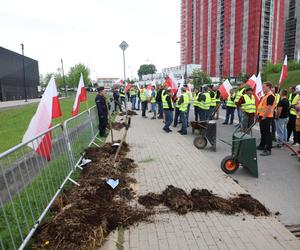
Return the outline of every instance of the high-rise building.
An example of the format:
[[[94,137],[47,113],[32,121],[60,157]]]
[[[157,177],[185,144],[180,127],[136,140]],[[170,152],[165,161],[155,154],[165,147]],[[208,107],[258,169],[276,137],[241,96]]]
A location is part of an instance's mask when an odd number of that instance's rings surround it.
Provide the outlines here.
[[[220,76],[225,77],[232,76],[236,76],[243,72],[249,75],[257,73],[258,63],[260,68],[268,61],[275,63],[282,62],[283,56],[284,11],[284,0],[182,0],[181,5],[181,64],[200,64],[205,71],[211,76]]]
[[[285,38],[284,51],[287,56],[289,60],[295,60],[300,61],[300,1],[292,0],[287,0],[286,3],[286,15]]]

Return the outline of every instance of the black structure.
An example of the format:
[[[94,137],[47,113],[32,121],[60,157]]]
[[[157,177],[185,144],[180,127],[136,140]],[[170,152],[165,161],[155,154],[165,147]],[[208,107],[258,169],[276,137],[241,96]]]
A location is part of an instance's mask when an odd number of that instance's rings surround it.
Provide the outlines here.
[[[0,101],[16,100],[25,99],[25,95],[23,79],[23,60],[22,55],[6,49],[0,46]],[[37,98],[38,96],[38,91],[37,87],[39,84],[39,76],[38,61],[24,56],[25,72],[25,82],[27,97],[28,99]]]

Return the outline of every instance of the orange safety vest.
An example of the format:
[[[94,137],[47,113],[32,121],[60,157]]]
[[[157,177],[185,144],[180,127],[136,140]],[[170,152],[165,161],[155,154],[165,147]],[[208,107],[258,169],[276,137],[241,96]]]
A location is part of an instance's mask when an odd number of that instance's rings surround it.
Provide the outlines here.
[[[267,108],[268,104],[267,106],[267,99],[270,95],[274,96],[275,99],[275,97],[273,93],[271,91],[266,95],[264,96],[258,106],[257,113],[258,115],[262,117],[264,116],[264,112]],[[270,118],[273,118],[274,112],[276,105],[276,100],[274,99],[274,100],[270,114],[266,117]]]

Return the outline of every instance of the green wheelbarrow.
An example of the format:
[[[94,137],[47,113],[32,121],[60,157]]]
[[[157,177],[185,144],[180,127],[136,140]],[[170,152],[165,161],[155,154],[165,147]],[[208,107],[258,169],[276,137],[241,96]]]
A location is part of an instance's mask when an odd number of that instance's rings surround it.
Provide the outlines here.
[[[256,123],[256,120],[252,125],[247,131],[243,132],[239,131],[240,126],[234,131],[232,137],[232,141],[229,142],[224,140],[219,140],[231,146],[232,148],[232,154],[224,158],[221,162],[221,169],[227,174],[232,174],[236,172],[240,165],[249,170],[249,171],[253,176],[258,177],[257,153],[256,150],[256,139],[249,135],[248,132],[253,128]]]

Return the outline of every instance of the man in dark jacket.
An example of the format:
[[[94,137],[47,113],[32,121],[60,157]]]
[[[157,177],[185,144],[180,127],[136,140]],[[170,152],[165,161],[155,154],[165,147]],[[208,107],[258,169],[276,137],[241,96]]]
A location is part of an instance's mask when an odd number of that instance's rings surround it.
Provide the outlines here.
[[[115,88],[113,93],[114,105],[114,109],[115,113],[117,111],[117,107],[119,107],[120,112],[122,112],[122,108],[120,102],[120,96],[119,92],[117,88]]]
[[[161,85],[158,85],[158,88],[156,98],[156,102],[158,106],[158,115],[159,113],[158,119],[163,119],[163,112],[162,97],[162,93],[163,89]]]
[[[99,122],[99,135],[102,137],[106,136],[106,129],[108,121],[108,110],[106,101],[105,96],[105,92],[104,87],[99,87],[98,90],[98,94],[95,99],[96,104],[98,112]]]

